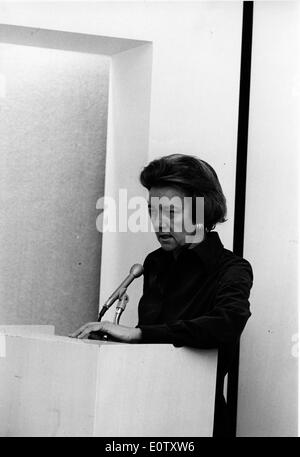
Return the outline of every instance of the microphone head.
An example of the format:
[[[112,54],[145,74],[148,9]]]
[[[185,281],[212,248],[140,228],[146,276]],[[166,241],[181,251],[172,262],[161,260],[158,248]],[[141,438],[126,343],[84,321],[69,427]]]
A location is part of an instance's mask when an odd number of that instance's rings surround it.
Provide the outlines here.
[[[144,269],[142,265],[140,264],[134,264],[131,268],[130,270],[130,274],[136,278],[142,275],[144,271]]]

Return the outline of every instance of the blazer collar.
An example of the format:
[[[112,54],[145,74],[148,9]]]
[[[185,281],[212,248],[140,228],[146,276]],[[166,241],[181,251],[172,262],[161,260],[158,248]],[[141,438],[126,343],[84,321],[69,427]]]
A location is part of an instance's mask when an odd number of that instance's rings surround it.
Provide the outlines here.
[[[187,251],[193,252],[196,254],[202,263],[206,270],[209,269],[213,269],[217,263],[224,248],[224,247],[221,241],[218,233],[214,231],[206,233],[206,238],[201,242],[196,245]]]

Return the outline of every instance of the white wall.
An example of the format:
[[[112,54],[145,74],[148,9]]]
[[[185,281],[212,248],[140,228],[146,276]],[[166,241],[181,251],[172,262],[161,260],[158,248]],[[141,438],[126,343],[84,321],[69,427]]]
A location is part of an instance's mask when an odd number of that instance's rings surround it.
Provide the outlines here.
[[[110,79],[108,124],[107,155],[105,179],[105,195],[114,198],[118,209],[119,203],[119,189],[127,191],[128,198],[144,194],[137,178],[138,173],[147,161],[148,154],[151,87],[152,45],[143,45],[115,55],[112,58]],[[142,263],[147,251],[152,249],[146,245],[153,242],[153,237],[145,233],[134,233],[130,231],[104,232],[101,264],[100,297],[100,305],[102,305],[116,287],[127,275],[131,266],[136,263]],[[130,289],[130,301],[122,318],[122,323],[136,324],[137,303],[142,292],[142,276]],[[104,318],[111,320],[114,316],[115,310],[113,306]],[[128,216],[134,212],[128,210]],[[120,220],[117,216],[117,225]]]
[[[251,296],[252,316],[245,330],[241,346],[238,421],[238,436],[297,436],[297,377],[296,338],[298,330],[297,307],[297,252],[299,227],[297,221],[299,202],[297,189],[299,177],[299,80],[299,57],[300,53],[299,38],[299,4],[295,2],[255,2],[254,13],[252,76],[249,136],[248,174],[245,231],[245,256],[252,263],[254,272],[254,284]]]
[[[83,53],[2,43],[0,47],[0,72],[6,81],[6,90],[2,92],[0,118],[0,197],[1,201],[0,214],[0,322],[7,324],[55,324],[57,333],[66,334],[86,321],[96,319],[98,305],[101,238],[95,227],[96,201],[104,191],[109,61],[107,57]]]
[[[133,159],[136,172],[131,175],[131,183],[127,183],[130,191],[137,190],[138,177],[142,164],[155,157],[175,152],[197,155],[212,164],[218,174],[228,201],[228,222],[218,228],[224,245],[232,249],[235,175],[235,163],[238,111],[242,2],[181,2],[177,3],[159,2],[90,2],[75,2],[71,6],[64,2],[54,4],[43,3],[0,5],[3,23],[94,35],[150,41],[153,47],[149,129],[147,151],[147,161],[143,151],[141,156]],[[106,275],[101,281],[100,304],[107,296],[107,291],[111,292],[127,273],[133,257],[141,262],[147,253],[158,246],[153,234],[135,237],[134,252],[131,242],[122,248],[122,256],[115,261],[107,249],[102,259],[102,273]],[[141,292],[141,280],[130,288],[130,305],[122,318],[123,323],[137,323],[137,300]],[[106,195],[114,195],[119,185],[114,178],[110,184],[106,184]],[[128,164],[128,156],[120,154],[119,159],[125,171]],[[118,249],[120,238],[116,238],[114,252]],[[106,174],[112,176],[114,172],[107,169]],[[141,196],[145,192],[140,188]]]
[[[153,45],[153,55],[149,147],[148,160],[156,156],[173,152],[181,152],[198,155],[212,164],[216,169],[228,200],[228,213],[229,221],[219,229],[227,248],[232,248],[235,160],[237,128],[240,52],[242,17],[242,2],[129,2],[74,2],[71,7],[68,2],[54,3],[35,3],[0,4],[0,10],[3,23],[66,31],[94,35],[151,41]],[[153,242],[152,247],[157,245]]]

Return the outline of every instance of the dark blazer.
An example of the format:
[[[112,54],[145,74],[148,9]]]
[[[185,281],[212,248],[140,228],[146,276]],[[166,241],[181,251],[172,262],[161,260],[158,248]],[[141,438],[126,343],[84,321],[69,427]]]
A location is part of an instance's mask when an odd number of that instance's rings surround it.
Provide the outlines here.
[[[224,377],[228,369],[241,334],[249,317],[251,316],[249,300],[250,292],[253,282],[253,272],[250,263],[243,258],[224,248],[217,232],[208,232],[205,240],[189,250],[189,245],[185,245],[179,253],[176,259],[173,254],[160,248],[150,253],[146,258],[144,264],[144,280],[143,293],[138,306],[138,326],[142,331],[142,338],[141,343],[170,343],[176,346],[190,346],[204,349],[215,348],[219,349],[215,417],[215,435],[222,434],[226,417],[226,406],[223,395]]]

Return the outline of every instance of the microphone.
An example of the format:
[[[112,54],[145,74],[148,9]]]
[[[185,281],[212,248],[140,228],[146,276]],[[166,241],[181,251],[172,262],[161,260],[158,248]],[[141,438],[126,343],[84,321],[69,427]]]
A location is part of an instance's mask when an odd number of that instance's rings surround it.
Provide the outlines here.
[[[118,287],[110,296],[106,301],[103,306],[99,314],[98,321],[100,323],[101,319],[107,310],[112,306],[114,302],[120,298],[120,292],[125,293],[123,292],[125,291],[121,289],[126,289],[132,282],[135,279],[139,277],[143,274],[144,270],[143,266],[139,264],[134,264],[131,268],[129,274]]]

